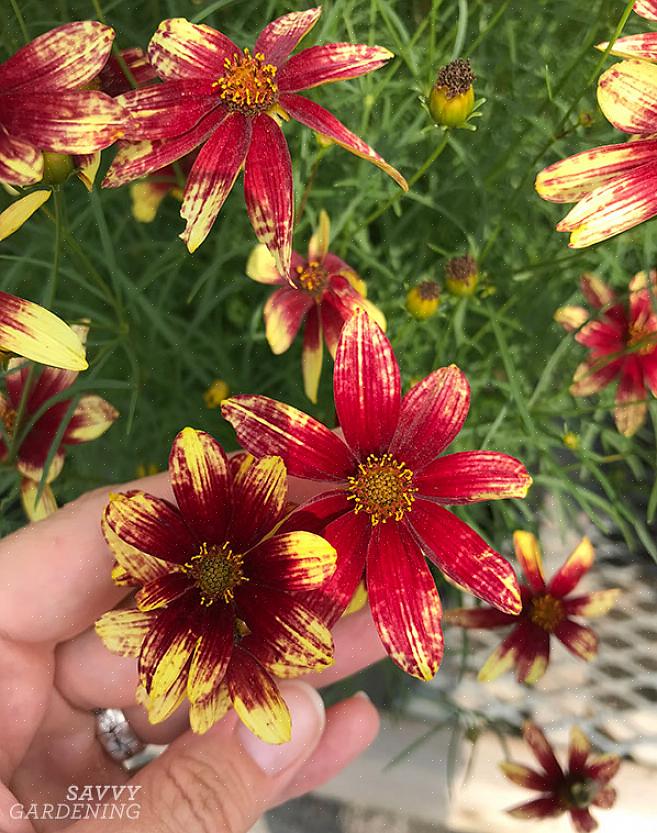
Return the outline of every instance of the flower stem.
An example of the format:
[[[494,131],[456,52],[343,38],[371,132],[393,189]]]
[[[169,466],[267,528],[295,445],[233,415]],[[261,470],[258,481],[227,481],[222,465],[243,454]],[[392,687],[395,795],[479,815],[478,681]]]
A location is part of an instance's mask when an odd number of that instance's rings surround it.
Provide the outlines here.
[[[17,0],[10,0],[11,5],[22,34],[23,38],[26,43],[30,40],[28,31],[26,26],[25,21],[20,10]]]
[[[304,211],[318,172],[321,161],[326,152],[327,148],[320,148],[317,152],[308,175],[304,189],[300,201],[298,209],[296,213],[297,217],[297,222],[302,218]]]
[[[55,235],[52,268],[49,281],[46,290],[43,303],[46,308],[50,308],[54,302],[59,274],[60,258],[61,253],[63,213],[62,198],[62,194],[59,188],[53,189]]]

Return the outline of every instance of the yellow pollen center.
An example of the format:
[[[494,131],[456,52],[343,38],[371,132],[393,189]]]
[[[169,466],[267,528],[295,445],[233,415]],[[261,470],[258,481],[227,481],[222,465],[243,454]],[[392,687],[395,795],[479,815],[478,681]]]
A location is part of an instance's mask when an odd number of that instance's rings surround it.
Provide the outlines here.
[[[265,62],[265,56],[259,52],[253,56],[248,48],[243,50],[243,54],[238,54],[224,60],[224,75],[217,79],[213,85],[219,92],[220,98],[224,100],[229,110],[236,111],[253,116],[267,110],[274,105],[278,97],[278,89],[275,79],[277,68],[273,65]]]
[[[235,587],[249,580],[243,573],[243,554],[234,553],[227,542],[220,546],[202,543],[198,551],[184,567],[194,581],[201,593],[201,603],[208,606],[220,599],[227,603],[233,599]]]
[[[530,603],[530,609],[529,613],[531,621],[538,626],[549,633],[553,632],[560,623],[565,618],[565,612],[563,604],[561,600],[549,594],[533,597]]]
[[[646,355],[652,353],[657,346],[657,332],[643,326],[635,324],[629,328],[629,331],[627,344],[629,348],[633,348],[631,351],[639,355]]]
[[[296,274],[296,280],[302,289],[311,294],[316,295],[321,294],[325,288],[328,281],[328,274],[319,261],[313,260],[308,262],[305,266],[297,266],[295,270]]]
[[[365,462],[359,465],[359,473],[348,478],[347,500],[353,500],[355,504],[354,510],[356,514],[364,510],[369,516],[373,526],[391,520],[400,521],[413,504],[417,488],[412,485],[413,473],[405,464],[397,461],[389,453],[381,456],[370,455]]]

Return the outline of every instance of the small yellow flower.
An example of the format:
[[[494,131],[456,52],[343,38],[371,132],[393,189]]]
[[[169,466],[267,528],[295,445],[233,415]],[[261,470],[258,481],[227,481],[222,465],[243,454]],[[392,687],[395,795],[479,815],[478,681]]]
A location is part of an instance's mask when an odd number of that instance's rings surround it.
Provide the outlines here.
[[[228,385],[223,379],[215,379],[207,389],[203,395],[203,397],[205,404],[208,409],[214,409],[219,407],[223,401],[228,397],[230,390]]]
[[[428,100],[429,111],[436,124],[446,127],[458,128],[463,127],[474,110],[475,102],[473,83],[475,79],[469,60],[465,59],[457,59],[440,69]]]
[[[469,255],[464,255],[466,256],[454,258],[448,261],[445,268],[445,287],[450,294],[460,297],[468,297],[474,294],[478,284],[479,278],[478,264],[474,258]]]
[[[434,315],[438,308],[440,303],[440,292],[438,284],[434,281],[430,280],[426,280],[411,288],[407,294],[406,299],[406,309],[412,316],[418,320],[425,320]]]
[[[578,449],[580,442],[579,437],[576,433],[572,432],[567,432],[563,435],[562,440],[563,444],[568,448],[574,451]]]

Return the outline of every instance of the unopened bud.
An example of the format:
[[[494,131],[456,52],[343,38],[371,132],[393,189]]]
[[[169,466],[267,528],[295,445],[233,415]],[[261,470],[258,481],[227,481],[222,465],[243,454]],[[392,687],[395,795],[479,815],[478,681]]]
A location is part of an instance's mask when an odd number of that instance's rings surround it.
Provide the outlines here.
[[[75,170],[75,166],[71,156],[64,154],[46,152],[42,152],[44,165],[42,183],[46,185],[60,185],[64,183]]]
[[[475,79],[469,60],[465,59],[458,59],[441,68],[430,94],[428,102],[429,111],[435,122],[442,126],[456,128],[464,126],[474,109],[475,101],[473,84]]]
[[[426,280],[411,288],[407,294],[406,299],[406,309],[412,316],[418,320],[425,320],[434,315],[438,308],[440,303],[440,290],[437,283],[430,280]]]
[[[473,295],[477,287],[479,279],[478,265],[475,259],[469,255],[464,255],[466,256],[454,258],[448,261],[445,268],[445,287],[450,294],[460,297],[467,297]]]

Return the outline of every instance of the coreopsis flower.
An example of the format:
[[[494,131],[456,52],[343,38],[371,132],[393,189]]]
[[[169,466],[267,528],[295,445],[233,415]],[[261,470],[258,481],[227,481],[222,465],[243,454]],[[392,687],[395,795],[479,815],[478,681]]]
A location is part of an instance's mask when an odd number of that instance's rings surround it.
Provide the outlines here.
[[[409,674],[428,680],[437,672],[443,653],[440,598],[425,555],[450,579],[506,613],[517,614],[523,605],[513,568],[472,529],[443,506],[525,496],[532,481],[523,465],[511,456],[491,451],[460,452],[439,457],[461,430],[469,408],[470,390],[464,374],[455,366],[439,368],[401,397],[399,368],[389,341],[370,316],[358,312],[345,324],[337,348],[334,375],[334,399],[343,439],[305,413],[263,396],[235,396],[222,405],[223,415],[231,422],[243,447],[257,455],[276,453],[284,459],[290,475],[329,483],[331,487],[293,513],[287,524],[318,530],[337,548],[338,560],[335,574],[312,603],[326,621],[333,624],[347,606],[365,572],[372,616],[382,641],[392,659]]]
[[[590,662],[597,655],[598,641],[595,632],[572,617],[598,617],[608,613],[621,592],[617,589],[602,590],[573,596],[571,594],[585,573],[591,568],[595,553],[590,541],[585,536],[548,584],[544,578],[540,546],[535,536],[527,531],[516,531],[513,537],[515,550],[524,578],[521,584],[522,609],[516,617],[490,607],[454,609],[445,613],[446,622],[470,629],[485,629],[513,626],[512,631],[488,659],[478,674],[481,681],[493,680],[514,666],[518,681],[533,684],[543,676],[549,664],[551,638],[555,637],[575,656]]]
[[[169,461],[170,481],[177,504],[137,491],[112,496],[103,516],[103,531],[119,566],[113,574],[118,583],[140,586],[135,598],[137,609],[110,611],[98,621],[95,628],[109,649],[122,655],[138,657],[140,685],[138,698],[147,708],[151,723],[162,721],[187,697],[191,703],[190,721],[193,731],[205,732],[233,706],[240,719],[256,736],[271,743],[284,743],[290,739],[290,716],[272,675],[294,676],[332,664],[332,639],[328,628],[299,598],[299,592],[319,587],[335,570],[335,550],[324,539],[308,531],[281,532],[277,528],[286,513],[287,493],[286,470],[280,458],[267,457],[257,461],[245,454],[230,463],[220,445],[208,434],[187,427],[175,437]]]
[[[21,359],[10,359],[4,379],[5,392],[0,394],[0,419],[2,430],[0,438],[0,460],[6,461],[10,453],[18,471],[25,478],[40,483],[44,476],[44,470],[52,447],[71,406],[71,399],[60,399],[50,406],[48,401],[67,390],[77,378],[77,371],[45,367],[40,370]],[[118,417],[118,413],[108,402],[96,395],[82,395],[73,411],[45,475],[45,483],[50,483],[61,473],[67,447],[96,439],[104,433]],[[75,332],[85,340],[86,327],[78,327]]]
[[[612,754],[593,755],[589,741],[578,727],[571,728],[567,768],[562,768],[550,744],[541,730],[534,723],[526,722],[523,727],[523,736],[539,764],[539,770],[511,762],[504,762],[499,766],[507,778],[518,785],[541,793],[540,797],[510,809],[508,814],[520,819],[540,819],[560,816],[568,812],[573,826],[577,833],[590,833],[598,828],[598,824],[590,812],[591,806],[609,810],[614,804],[617,796],[616,791],[609,783],[616,775],[620,766],[620,757]]]
[[[364,283],[347,263],[329,251],[330,223],[327,213],[322,210],[318,228],[309,241],[307,258],[293,252],[290,271],[283,275],[278,272],[274,258],[263,243],[254,248],[247,263],[246,274],[255,281],[281,287],[272,293],[264,307],[264,316],[267,340],[273,353],[279,355],[289,349],[299,330],[303,325],[302,370],[305,393],[312,402],[316,402],[323,361],[323,345],[325,341],[330,354],[334,358],[339,336],[345,321],[358,309],[365,310],[384,330],[386,325],[385,317],[379,309],[364,297]]]
[[[53,367],[74,371],[85,370],[88,366],[85,355],[85,347],[77,332],[53,313],[37,304],[0,291],[0,361],[7,353]]]
[[[317,22],[322,8],[290,13],[268,24],[258,37],[253,51],[239,48],[223,34],[206,25],[195,25],[180,17],[163,21],[150,42],[147,55],[164,83],[127,93],[119,99],[133,117],[126,137],[136,143],[120,149],[103,184],[114,188],[168,165],[203,144],[186,185],[180,216],[188,222],[181,236],[193,253],[209,232],[240,171],[244,169],[245,205],[257,238],[271,250],[280,273],[286,276],[290,267],[294,210],[291,158],[279,122],[292,118],[379,167],[404,188],[408,186],[401,175],[327,110],[297,93],[328,83],[362,76],[383,66],[393,55],[382,47],[343,43],[314,46],[290,57],[290,53]]]
[[[475,105],[474,86],[475,77],[469,59],[458,59],[441,68],[429,95],[428,102],[429,111],[435,123],[445,127],[457,128],[466,125]]]
[[[543,199],[561,203],[577,203],[557,226],[558,231],[570,232],[570,248],[582,248],[612,237],[657,215],[657,119],[654,105],[657,98],[657,33],[652,32],[618,38],[609,53],[627,59],[611,66],[599,79],[597,94],[599,106],[607,119],[622,132],[631,135],[631,140],[582,152],[551,165],[537,175],[536,190]],[[634,12],[656,21],[655,3],[651,0],[635,3]],[[609,44],[603,43],[597,47],[604,50]]]
[[[42,179],[44,171],[43,151],[61,154],[91,154],[110,145],[124,133],[126,114],[119,103],[103,92],[83,88],[95,78],[105,65],[111,49],[114,33],[111,28],[95,21],[80,21],[60,26],[36,38],[0,65],[0,181],[19,186],[31,185]]]
[[[581,278],[581,291],[594,311],[595,317],[584,307],[570,306],[560,308],[555,314],[555,320],[567,330],[576,332],[575,339],[589,349],[589,357],[576,368],[570,391],[574,396],[587,396],[598,392],[614,381],[618,380],[614,417],[617,428],[624,436],[632,436],[644,423],[647,412],[647,389],[657,395],[657,313],[654,307],[654,295],[657,288],[657,273],[651,272],[649,278],[641,271],[629,283],[629,298],[627,304],[622,303],[614,292],[597,277],[586,275]]]
[[[425,320],[433,316],[436,312],[440,304],[440,289],[437,283],[432,280],[425,280],[414,286],[408,292],[406,298],[406,308],[409,313],[418,320]]]
[[[479,268],[476,259],[469,254],[464,256],[452,258],[445,264],[445,287],[450,294],[459,297],[467,297],[471,296],[475,293],[479,280]]]

